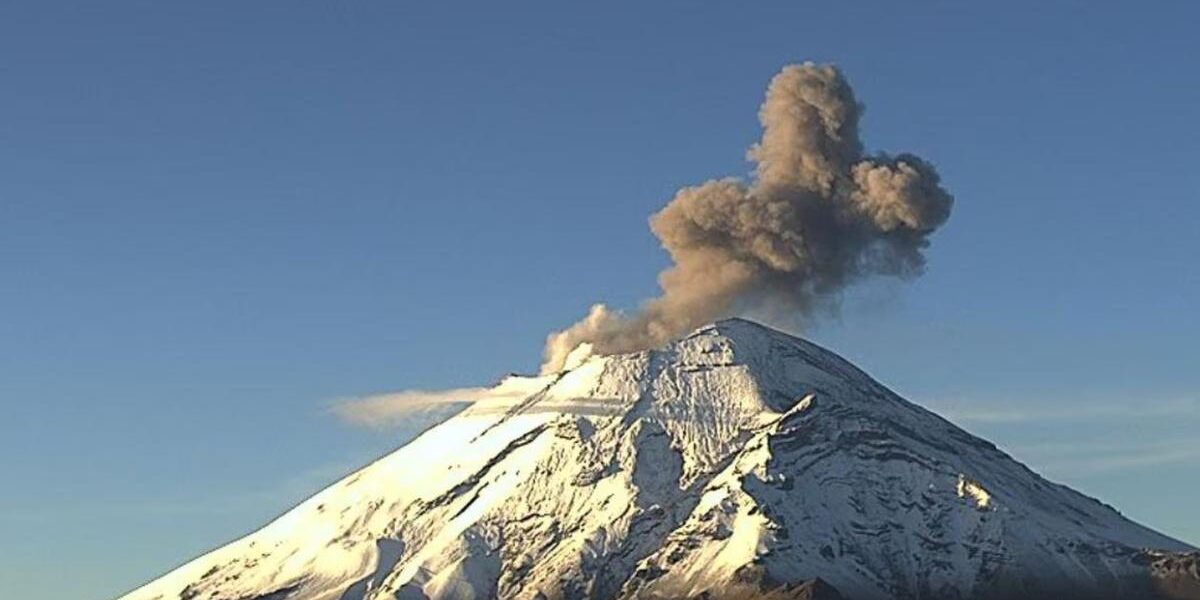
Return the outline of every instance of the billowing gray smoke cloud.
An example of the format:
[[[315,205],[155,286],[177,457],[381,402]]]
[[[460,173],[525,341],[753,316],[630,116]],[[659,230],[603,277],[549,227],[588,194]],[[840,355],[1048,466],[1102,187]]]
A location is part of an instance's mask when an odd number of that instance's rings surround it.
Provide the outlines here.
[[[808,64],[787,66],[772,79],[759,115],[763,130],[762,141],[751,148],[748,157],[758,165],[751,184],[737,179],[714,180],[680,190],[672,201],[649,221],[652,229],[676,264],[659,275],[662,294],[646,303],[639,312],[628,317],[597,304],[581,322],[548,337],[543,372],[560,371],[572,349],[587,342],[595,353],[608,354],[653,348],[704,324],[756,303],[789,312],[802,322],[822,300],[834,299],[849,284],[868,275],[914,276],[922,272],[929,235],[947,219],[953,202],[931,164],[913,155],[865,155],[857,127],[862,111],[843,75],[833,66]]]

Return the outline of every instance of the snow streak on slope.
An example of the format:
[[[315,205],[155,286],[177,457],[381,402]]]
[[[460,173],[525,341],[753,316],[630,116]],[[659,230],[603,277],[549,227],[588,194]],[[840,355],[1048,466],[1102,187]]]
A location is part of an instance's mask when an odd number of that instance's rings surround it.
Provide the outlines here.
[[[729,320],[704,328],[658,351],[580,359],[570,371],[536,378],[512,377],[499,384],[508,400],[480,403],[425,433],[412,443],[324,490],[256,533],[191,562],[125,597],[129,600],[342,600],[504,598],[617,598],[746,597],[771,592],[775,597],[922,598],[1029,597],[1038,594],[1149,596],[1155,573],[1170,573],[1176,586],[1189,586],[1187,546],[1126,520],[1111,508],[1038,476],[990,444],[903,400],[827,350],[746,321]]]

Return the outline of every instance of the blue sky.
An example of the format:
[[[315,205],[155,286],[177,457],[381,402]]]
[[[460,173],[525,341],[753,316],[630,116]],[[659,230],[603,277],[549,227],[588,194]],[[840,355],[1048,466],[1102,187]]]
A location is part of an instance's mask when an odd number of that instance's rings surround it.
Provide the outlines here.
[[[110,598],[205,550],[251,530],[338,476],[403,442],[420,423],[385,431],[354,429],[328,414],[336,399],[399,389],[476,385],[537,366],[543,335],[574,321],[596,300],[631,309],[655,292],[655,275],[667,262],[645,222],[682,185],[749,172],[743,153],[758,134],[755,113],[768,80],[785,63],[807,60],[837,62],[867,106],[862,135],[871,150],[911,151],[935,161],[958,205],[929,252],[929,272],[912,285],[878,283],[853,290],[839,315],[809,333],[911,399],[941,411],[1051,477],[1105,500],[1135,519],[1200,544],[1194,501],[1200,493],[1200,266],[1200,168],[1200,77],[1193,2],[1117,8],[1106,3],[1045,3],[803,6],[798,3],[463,4],[256,2],[5,3],[0,9],[0,400],[0,598]]]

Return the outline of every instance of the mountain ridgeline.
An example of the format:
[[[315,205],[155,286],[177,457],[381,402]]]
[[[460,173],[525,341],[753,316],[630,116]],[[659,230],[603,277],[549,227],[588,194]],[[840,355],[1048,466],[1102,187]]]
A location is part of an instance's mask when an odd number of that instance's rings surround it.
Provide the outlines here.
[[[656,598],[1035,599],[1200,598],[1200,555],[1192,547],[1130,521],[1111,507],[1041,477],[1000,450],[899,396],[826,349],[751,322],[737,319],[717,322],[654,351],[579,358],[561,372],[535,377],[511,377],[498,384],[497,400],[478,402],[393,453],[335,483],[254,533],[198,558],[123,597],[127,600],[306,600]]]

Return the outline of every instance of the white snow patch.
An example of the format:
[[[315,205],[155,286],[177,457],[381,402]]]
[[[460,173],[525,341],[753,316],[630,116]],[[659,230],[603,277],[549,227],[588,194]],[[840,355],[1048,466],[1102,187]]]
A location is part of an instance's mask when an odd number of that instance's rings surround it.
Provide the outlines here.
[[[563,368],[564,371],[575,369],[593,355],[593,347],[591,343],[584,342],[579,345],[569,352],[565,360]]]
[[[964,498],[970,496],[978,509],[985,510],[991,506],[992,496],[982,485],[960,474],[958,478],[957,489],[957,493],[960,498]]]

